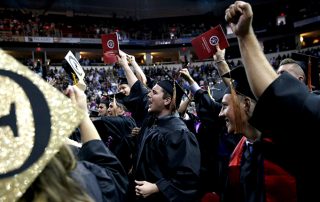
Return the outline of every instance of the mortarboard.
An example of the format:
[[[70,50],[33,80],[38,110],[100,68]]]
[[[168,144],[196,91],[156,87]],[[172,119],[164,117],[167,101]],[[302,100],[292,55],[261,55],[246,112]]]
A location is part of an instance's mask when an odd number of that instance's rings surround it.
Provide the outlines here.
[[[55,154],[59,151],[61,146],[65,143],[67,138],[74,130],[85,116],[84,112],[77,107],[64,95],[45,81],[43,79],[8,55],[4,51],[0,50],[0,90],[1,94],[0,125],[0,146],[1,150],[0,157],[0,201],[17,201],[24,193],[42,171]]]
[[[124,98],[126,97],[125,94],[124,94],[120,92],[112,94],[109,94],[107,97],[107,101],[108,99],[109,103],[113,101],[114,99],[115,98],[117,102],[121,103],[122,105],[124,102]]]
[[[157,84],[173,97],[174,97],[174,88],[176,89],[175,92],[175,106],[178,108],[180,105],[181,100],[183,96],[185,93],[183,89],[176,81],[172,80],[161,80],[163,81],[159,81]]]
[[[118,85],[127,84],[128,84],[127,78],[123,77],[119,77],[118,80]]]
[[[318,61],[319,58],[309,55],[307,55],[299,53],[292,53],[292,54],[291,58],[296,61],[298,65],[302,68],[306,76],[306,83],[308,86],[310,90],[318,90],[320,89],[319,78],[318,64],[319,60]],[[309,63],[310,61],[310,65]]]
[[[243,66],[239,66],[233,69],[229,72],[221,76],[223,77],[230,78],[231,76],[233,87],[237,94],[244,95],[249,97],[254,100],[256,100],[256,99],[252,92],[249,84],[247,78],[245,70]],[[225,94],[231,94],[231,88],[229,87],[227,87],[225,91]]]
[[[65,71],[69,77],[70,81],[69,85],[70,83],[70,85],[74,85],[78,83],[79,80],[77,76],[76,75],[76,74],[70,65],[67,61],[67,60],[64,59],[62,62],[62,67]]]
[[[146,84],[149,89],[153,89],[152,88],[155,84],[156,83],[155,79],[151,78],[151,77],[146,75],[147,82],[146,83]]]

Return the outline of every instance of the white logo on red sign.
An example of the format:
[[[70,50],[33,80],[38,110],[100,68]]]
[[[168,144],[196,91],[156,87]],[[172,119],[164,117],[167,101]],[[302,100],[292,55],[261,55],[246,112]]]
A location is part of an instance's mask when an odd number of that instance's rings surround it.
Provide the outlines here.
[[[209,43],[213,46],[217,45],[219,41],[219,38],[216,36],[211,36],[209,40]]]
[[[107,43],[108,48],[112,49],[113,47],[114,49],[114,41],[112,40],[108,40]]]

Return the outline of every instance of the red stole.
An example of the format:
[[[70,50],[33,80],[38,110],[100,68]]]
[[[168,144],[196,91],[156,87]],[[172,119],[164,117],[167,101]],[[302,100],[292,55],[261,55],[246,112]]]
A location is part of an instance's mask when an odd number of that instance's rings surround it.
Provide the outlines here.
[[[283,168],[269,160],[264,159],[264,181],[266,193],[266,202],[297,202],[296,191],[296,182],[295,178],[286,171]],[[243,136],[235,148],[230,158],[229,165],[229,183],[230,185],[228,193],[233,195],[232,199],[233,197],[235,200],[241,201],[243,193],[241,193],[240,176],[240,169],[241,161],[244,150],[244,145],[247,139]]]

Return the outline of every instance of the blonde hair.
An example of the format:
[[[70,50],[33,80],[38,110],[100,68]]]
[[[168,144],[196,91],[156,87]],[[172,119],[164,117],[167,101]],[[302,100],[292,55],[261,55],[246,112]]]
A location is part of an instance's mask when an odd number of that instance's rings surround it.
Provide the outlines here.
[[[40,201],[49,202],[93,202],[94,200],[86,193],[84,189],[80,187],[78,183],[72,179],[71,175],[71,171],[75,169],[76,165],[76,161],[74,156],[68,145],[63,145],[60,150],[51,160],[44,169],[35,180],[25,193],[19,200],[19,202],[27,202],[31,201],[36,202]]]

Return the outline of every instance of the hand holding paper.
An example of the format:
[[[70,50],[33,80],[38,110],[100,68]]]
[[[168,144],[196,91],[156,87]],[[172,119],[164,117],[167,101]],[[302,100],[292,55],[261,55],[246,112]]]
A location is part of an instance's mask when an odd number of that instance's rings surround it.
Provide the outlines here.
[[[101,37],[102,42],[103,54],[104,63],[107,64],[113,64],[117,62],[117,57],[115,56],[119,55],[119,48],[118,35],[115,31],[115,33],[109,34],[103,34]]]
[[[225,35],[222,29],[221,25],[219,25],[202,34],[192,40],[191,43],[199,59],[202,60],[210,58],[212,58],[215,53],[216,53],[217,49],[216,50],[216,45],[219,44],[220,49],[224,49],[230,46]]]
[[[84,82],[85,73],[84,72],[82,66],[81,66],[76,58],[70,50],[65,57],[66,60],[70,66],[66,65],[66,64],[62,66],[71,78],[73,83],[73,85],[77,85],[78,87],[84,91],[86,89],[86,85]]]

